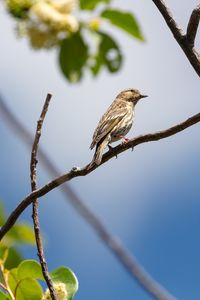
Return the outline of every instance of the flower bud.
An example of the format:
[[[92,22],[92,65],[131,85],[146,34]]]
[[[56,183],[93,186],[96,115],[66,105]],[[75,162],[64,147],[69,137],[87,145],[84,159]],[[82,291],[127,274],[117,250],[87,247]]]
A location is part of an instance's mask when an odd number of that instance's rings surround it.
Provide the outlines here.
[[[59,300],[67,300],[67,294],[66,285],[63,283],[54,283],[53,285],[56,295],[58,299]],[[47,289],[44,294],[42,298],[42,300],[51,300],[51,298],[50,294],[49,289]]]

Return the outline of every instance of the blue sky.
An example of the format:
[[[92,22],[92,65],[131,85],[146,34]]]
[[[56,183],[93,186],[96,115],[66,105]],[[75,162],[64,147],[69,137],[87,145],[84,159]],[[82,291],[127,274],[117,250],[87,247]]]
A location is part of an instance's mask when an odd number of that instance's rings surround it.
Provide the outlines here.
[[[69,85],[58,70],[56,51],[33,51],[25,39],[17,39],[14,33],[14,24],[1,3],[0,8],[0,31],[2,39],[0,61],[1,94],[10,108],[27,128],[34,133],[37,120],[47,92],[51,92],[53,97],[43,130],[41,144],[62,173],[74,166],[82,166],[91,160],[93,154],[89,149],[94,128],[102,114],[120,90],[129,87],[134,87],[149,95],[148,99],[138,104],[134,126],[129,135],[130,137],[167,128],[183,120],[199,111],[199,79],[170,33],[157,9],[151,1],[113,1],[113,6],[133,11],[139,20],[146,38],[146,43],[142,44],[116,30],[111,32],[122,46],[125,57],[125,62],[122,71],[112,76],[105,71],[95,80],[88,74],[79,85]],[[127,151],[86,177],[74,179],[70,184],[83,200],[103,221],[114,235],[119,237],[131,254],[135,256],[153,276],[179,299],[199,300],[200,295],[199,276],[200,264],[199,255],[200,251],[199,232],[200,221],[199,182],[200,168],[199,155],[200,145],[198,124],[177,135],[161,141],[137,146],[133,152]],[[88,225],[73,209],[59,190],[55,190],[40,201],[41,226],[46,239],[46,254],[50,270],[62,265],[66,265],[73,269],[79,280],[80,286],[75,299],[125,299],[147,300],[151,298],[138,285],[103,244]],[[0,119],[1,154],[0,159],[0,196],[5,202],[9,213],[30,190],[29,169],[30,151]],[[170,0],[168,3],[181,26],[185,28],[192,9],[198,2],[193,0],[182,3]],[[47,182],[51,177],[40,164],[39,169],[39,186]],[[27,258],[36,258],[36,250],[25,247],[24,253]],[[20,218],[31,222],[31,212],[29,208]]]

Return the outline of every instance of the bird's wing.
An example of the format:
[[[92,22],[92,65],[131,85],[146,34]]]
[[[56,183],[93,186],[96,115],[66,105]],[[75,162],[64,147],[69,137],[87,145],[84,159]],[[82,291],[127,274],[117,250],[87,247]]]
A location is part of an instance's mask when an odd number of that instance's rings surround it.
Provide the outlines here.
[[[112,130],[127,113],[127,107],[125,106],[117,106],[117,105],[111,110],[109,109],[103,116],[100,121],[95,131],[93,136],[93,140],[90,147],[91,149],[104,137]]]

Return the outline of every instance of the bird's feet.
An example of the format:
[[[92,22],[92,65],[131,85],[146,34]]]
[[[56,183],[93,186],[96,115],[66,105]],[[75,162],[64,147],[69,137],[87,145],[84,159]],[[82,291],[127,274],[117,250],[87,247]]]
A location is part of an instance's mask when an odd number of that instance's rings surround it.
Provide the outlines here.
[[[120,137],[123,141],[122,140],[122,144],[126,144],[129,140],[128,138],[124,136],[120,136]]]
[[[108,144],[109,151],[110,150],[112,150],[114,148]],[[117,155],[115,155],[115,156],[117,160]]]

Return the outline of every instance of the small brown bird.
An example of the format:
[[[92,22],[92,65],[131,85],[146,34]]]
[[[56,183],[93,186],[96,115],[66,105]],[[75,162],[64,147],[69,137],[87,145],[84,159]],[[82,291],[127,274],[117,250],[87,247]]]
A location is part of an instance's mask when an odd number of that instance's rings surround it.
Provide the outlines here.
[[[125,136],[131,128],[132,126],[134,114],[134,108],[138,101],[142,98],[148,97],[146,95],[142,95],[138,90],[134,89],[128,89],[121,91],[105,113],[100,120],[96,129],[93,135],[93,140],[89,148],[92,149],[96,146],[96,148],[92,163],[99,165],[101,162],[104,149],[111,143],[121,139],[123,139],[125,143],[129,140]]]

